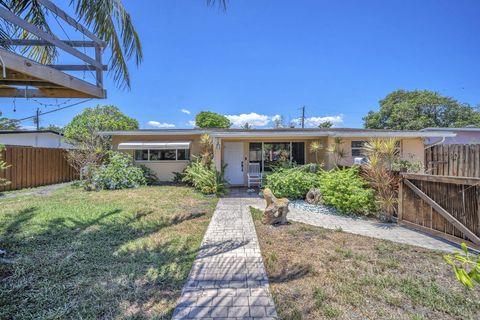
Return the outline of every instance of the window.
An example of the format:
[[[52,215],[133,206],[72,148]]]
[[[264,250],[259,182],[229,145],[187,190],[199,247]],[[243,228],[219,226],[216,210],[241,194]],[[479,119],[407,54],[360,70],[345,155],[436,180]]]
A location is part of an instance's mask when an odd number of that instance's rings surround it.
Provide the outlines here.
[[[365,156],[363,150],[365,143],[365,141],[352,141],[351,143],[352,157],[363,157]],[[401,147],[400,141],[396,141],[396,147],[397,151],[396,152],[400,153]]]
[[[189,160],[189,150],[187,149],[178,149],[177,152],[177,160]]]
[[[249,162],[256,163],[260,163],[262,171],[270,171],[276,167],[282,167],[290,165],[293,162],[299,165],[305,164],[305,142],[254,142],[249,144]]]
[[[189,149],[166,149],[164,150],[135,150],[135,160],[140,161],[170,161],[185,160],[189,160]]]
[[[135,160],[145,161],[148,160],[148,150],[135,150]]]
[[[363,157],[363,148],[365,141],[352,141],[351,144],[352,157]]]

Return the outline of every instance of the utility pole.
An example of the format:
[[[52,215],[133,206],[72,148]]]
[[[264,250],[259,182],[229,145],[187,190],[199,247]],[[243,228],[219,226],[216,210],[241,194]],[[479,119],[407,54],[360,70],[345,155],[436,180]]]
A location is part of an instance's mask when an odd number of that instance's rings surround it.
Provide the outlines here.
[[[302,113],[301,122],[302,128],[304,128],[305,122],[305,106],[302,106]]]
[[[39,117],[40,113],[40,109],[38,108],[37,107],[35,119],[36,125],[36,129],[39,130],[40,130],[40,121]]]

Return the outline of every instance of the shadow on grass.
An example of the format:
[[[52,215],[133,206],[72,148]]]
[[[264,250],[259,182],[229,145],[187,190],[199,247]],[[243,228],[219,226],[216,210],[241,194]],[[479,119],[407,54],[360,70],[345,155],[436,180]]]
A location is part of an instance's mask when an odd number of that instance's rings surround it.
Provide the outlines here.
[[[126,214],[119,208],[104,212],[89,220],[83,217],[62,217],[36,223],[35,232],[29,233],[21,232],[23,227],[37,214],[37,208],[31,207],[8,215],[8,221],[0,235],[1,246],[13,257],[14,264],[0,264],[0,318],[43,318],[76,318],[108,319],[115,318],[149,318],[153,314],[158,318],[169,318],[175,306],[175,300],[185,281],[198,250],[201,235],[181,234],[165,234],[164,229],[204,216],[207,212],[193,212],[174,216],[170,219],[164,218],[148,219],[153,211],[139,211],[134,214]],[[154,233],[159,233],[153,239],[147,238]]]
[[[294,264],[287,267],[286,269],[285,267],[278,271],[275,271],[269,275],[269,280],[272,283],[284,283],[295,280],[303,278],[307,276],[313,272],[313,267],[309,264]]]

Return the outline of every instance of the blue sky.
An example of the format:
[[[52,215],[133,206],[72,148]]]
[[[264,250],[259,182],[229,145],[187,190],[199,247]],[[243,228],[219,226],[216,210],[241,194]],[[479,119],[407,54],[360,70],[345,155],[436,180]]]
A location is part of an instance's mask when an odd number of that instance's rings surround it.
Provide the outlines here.
[[[118,90],[108,76],[106,84],[108,99],[95,101],[42,117],[42,124],[64,125],[85,106],[101,104],[114,104],[127,114],[138,119],[142,128],[166,127],[189,128],[196,112],[207,110],[231,116],[236,124],[248,121],[257,127],[270,126],[272,117],[279,114],[287,120],[299,118],[301,105],[305,105],[309,125],[314,125],[324,117],[332,117],[338,127],[361,127],[368,110],[378,110],[378,101],[395,89],[424,89],[433,90],[471,104],[480,104],[480,42],[478,38],[480,27],[480,0],[460,0],[344,1],[230,0],[227,12],[206,6],[204,0],[165,1],[143,1],[125,0],[142,40],[145,60],[139,68],[131,67],[133,85],[131,91]],[[0,99],[0,109],[6,117],[19,118],[33,114],[39,104],[33,100],[16,99],[17,112],[13,112],[13,99]],[[46,112],[53,107],[42,107]],[[68,2],[60,1],[64,8]]]

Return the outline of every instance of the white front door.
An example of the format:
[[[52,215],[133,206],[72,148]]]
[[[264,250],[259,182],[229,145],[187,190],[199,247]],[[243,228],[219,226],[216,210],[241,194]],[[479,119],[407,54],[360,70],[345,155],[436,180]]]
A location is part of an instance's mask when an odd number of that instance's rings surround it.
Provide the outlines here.
[[[243,142],[224,142],[224,151],[223,149],[224,164],[226,164],[225,173],[225,177],[230,185],[244,185],[244,178],[243,167],[242,163],[244,160],[243,146]]]

